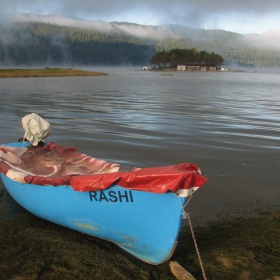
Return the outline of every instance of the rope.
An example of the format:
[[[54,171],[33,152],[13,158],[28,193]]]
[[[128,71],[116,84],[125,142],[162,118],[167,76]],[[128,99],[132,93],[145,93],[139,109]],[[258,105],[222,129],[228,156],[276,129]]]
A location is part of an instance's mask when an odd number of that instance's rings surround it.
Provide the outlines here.
[[[192,236],[196,250],[196,251],[199,261],[203,276],[204,280],[207,280],[203,265],[200,255],[200,254],[196,240],[192,224],[190,216],[190,213],[186,213],[185,208],[188,204],[189,203],[192,196],[193,192],[192,192],[188,200],[184,206],[183,207],[182,202],[179,196],[178,197],[179,200],[182,208],[183,216],[182,218],[184,219],[188,218],[188,220],[190,227]]]
[[[190,215],[191,214],[187,213],[187,216],[189,223],[192,235],[195,246],[199,261],[203,276],[204,280],[207,280],[203,265],[200,255],[198,247],[195,236],[191,221]]]
[[[192,197],[193,192],[192,192],[189,197],[189,198],[185,204],[184,206],[183,206],[181,198],[178,196],[177,196],[181,205],[182,211],[182,215],[183,215],[182,219],[186,219],[187,217],[187,213],[185,212],[185,208],[188,204],[190,201]]]

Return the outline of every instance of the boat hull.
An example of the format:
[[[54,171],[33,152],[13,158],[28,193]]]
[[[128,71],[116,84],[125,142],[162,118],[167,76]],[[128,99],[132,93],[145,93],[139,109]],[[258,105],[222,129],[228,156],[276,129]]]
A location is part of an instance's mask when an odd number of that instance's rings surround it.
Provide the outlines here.
[[[87,234],[113,242],[126,251],[142,261],[155,265],[165,262],[170,258],[176,246],[182,218],[182,206],[185,202],[186,198],[181,198],[171,192],[160,194],[131,190],[115,185],[103,191],[79,192],[73,190],[71,186],[44,186],[29,184],[22,184],[12,180],[1,173],[2,180],[7,190],[14,199],[24,208],[39,217],[68,228]]]

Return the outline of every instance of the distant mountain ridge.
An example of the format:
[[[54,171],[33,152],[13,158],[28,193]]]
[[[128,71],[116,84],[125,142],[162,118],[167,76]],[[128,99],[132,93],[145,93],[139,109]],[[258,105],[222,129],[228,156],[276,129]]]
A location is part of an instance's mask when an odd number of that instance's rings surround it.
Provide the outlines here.
[[[189,49],[194,48],[200,51],[215,52],[223,57],[226,65],[232,62],[248,66],[280,67],[280,51],[277,43],[273,40],[273,36],[252,34],[246,35],[220,30],[212,30],[196,29],[179,25],[169,24],[157,26],[120,22],[89,21],[67,18],[62,19],[53,15],[35,17],[36,21],[30,16],[26,15],[23,21],[18,22],[0,23],[0,66],[19,65],[64,64],[79,65],[128,65],[146,65],[153,54],[158,51],[169,51],[173,49]],[[53,24],[47,23],[53,20]]]

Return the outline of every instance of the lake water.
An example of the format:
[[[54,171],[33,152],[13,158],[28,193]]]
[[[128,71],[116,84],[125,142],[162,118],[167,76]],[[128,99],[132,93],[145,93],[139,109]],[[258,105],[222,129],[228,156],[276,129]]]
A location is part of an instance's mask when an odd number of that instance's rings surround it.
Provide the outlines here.
[[[52,135],[47,139],[68,146],[76,146],[78,150],[95,157],[128,165],[143,167],[148,166],[168,165],[185,162],[193,162],[201,168],[208,181],[193,197],[188,208],[197,223],[219,217],[253,215],[268,209],[274,209],[279,206],[280,192],[279,188],[280,120],[280,75],[242,72],[158,72],[124,68],[93,68],[92,70],[107,72],[109,76],[85,77],[32,78],[0,79],[0,110],[1,114],[0,129],[0,143],[16,142],[24,133],[21,123],[21,118],[30,113],[35,112],[51,123]]]

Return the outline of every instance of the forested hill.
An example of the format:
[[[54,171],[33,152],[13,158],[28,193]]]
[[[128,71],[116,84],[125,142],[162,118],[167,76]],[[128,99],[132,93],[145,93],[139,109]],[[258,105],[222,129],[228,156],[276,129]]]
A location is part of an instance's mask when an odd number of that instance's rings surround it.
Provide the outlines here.
[[[81,27],[65,26],[39,22],[17,22],[13,23],[0,25],[0,66],[53,65],[123,65],[146,65],[152,56],[159,51],[169,51],[173,49],[189,49],[194,48],[198,51],[214,52],[222,56],[226,65],[231,62],[239,63],[247,66],[252,65],[269,67],[274,66],[280,67],[280,51],[278,47],[267,44],[266,39],[259,35],[246,35],[220,30],[214,30],[194,29],[178,25],[172,25],[150,26],[127,23],[113,22],[97,22],[89,27]]]
[[[2,25],[0,28],[0,65],[4,66],[15,65],[60,65],[64,64],[71,65],[121,65],[130,64],[139,65],[147,62],[150,57],[155,53],[155,48],[144,41],[120,31],[109,33],[104,33],[92,30],[73,27],[61,26],[52,24],[19,22],[11,25]]]

